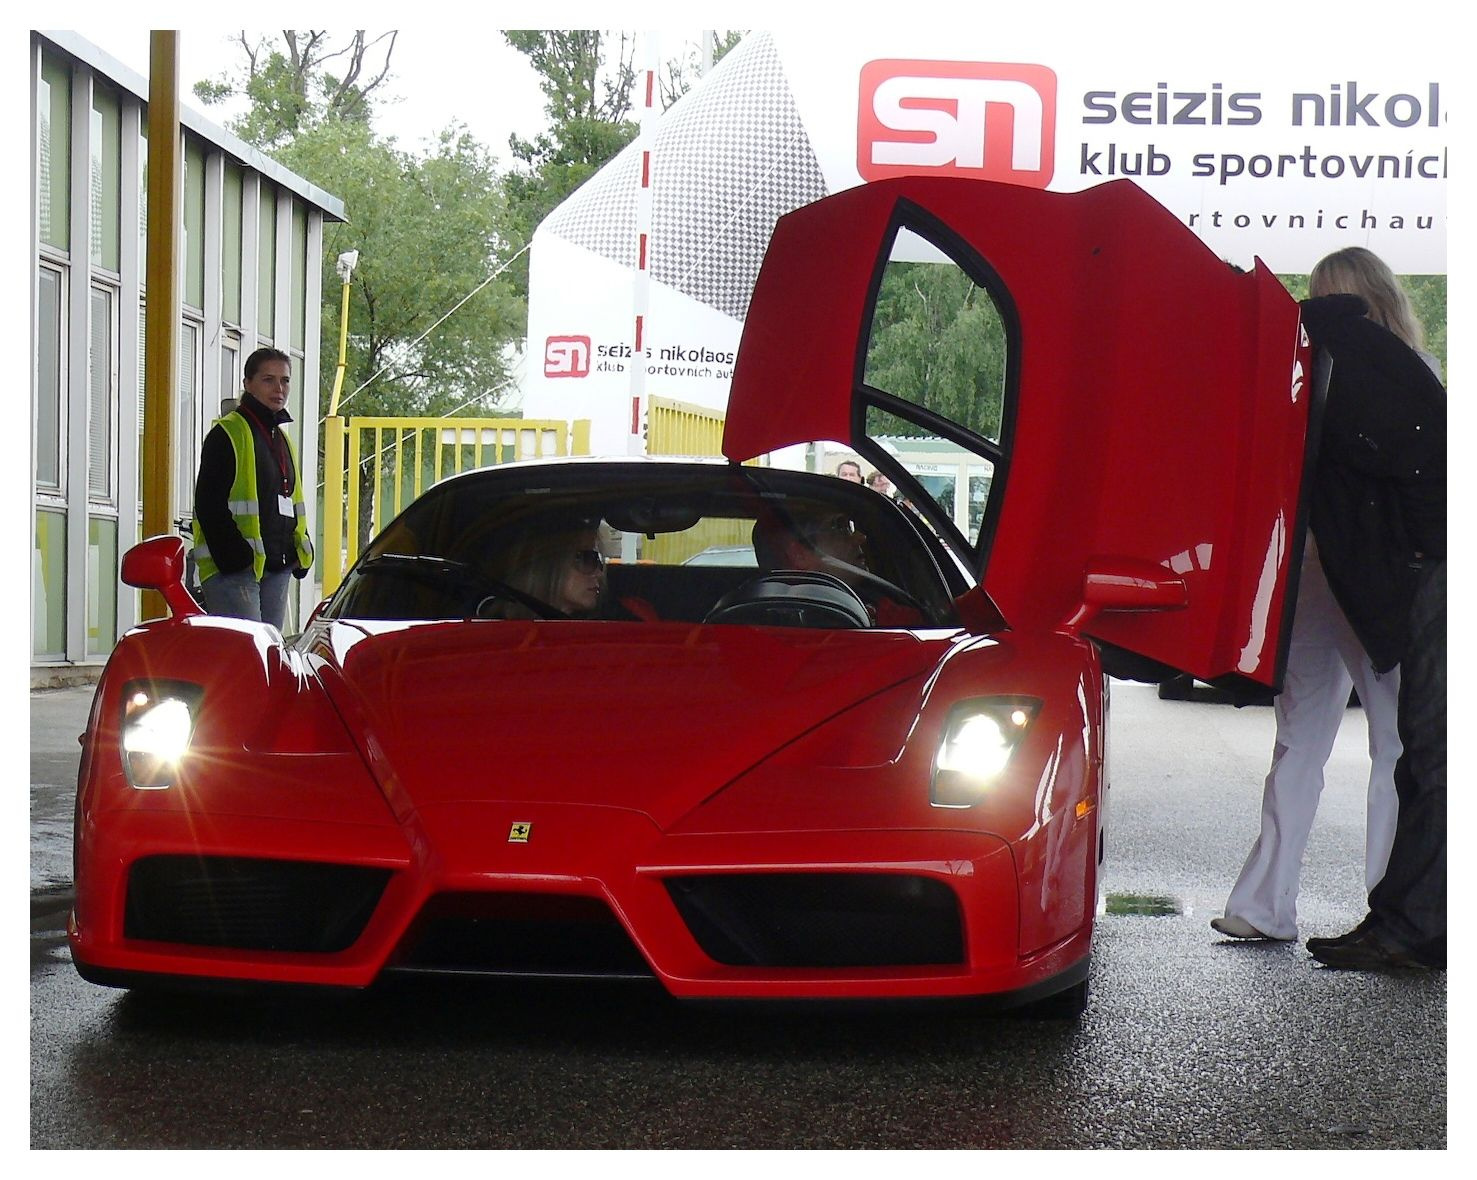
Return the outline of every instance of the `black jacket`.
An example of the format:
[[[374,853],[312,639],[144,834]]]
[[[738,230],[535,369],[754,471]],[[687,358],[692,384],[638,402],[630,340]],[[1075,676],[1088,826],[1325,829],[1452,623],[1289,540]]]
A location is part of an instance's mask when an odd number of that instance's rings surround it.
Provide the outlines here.
[[[1446,557],[1446,388],[1416,352],[1389,331],[1365,317],[1365,302],[1353,295],[1336,295],[1303,301],[1303,321],[1314,344],[1330,353],[1332,364],[1313,483],[1310,523],[1329,585],[1377,671],[1385,671],[1402,661],[1408,640],[1408,613],[1423,560]]]
[[[297,477],[278,427],[292,419],[286,411],[276,412],[244,394],[236,411],[251,420],[257,471],[257,489],[267,573],[290,567],[301,576],[294,542],[295,518],[278,512],[278,493],[283,487],[283,462],[287,467],[287,493],[289,497]],[[253,551],[235,523],[228,506],[235,475],[235,455],[229,436],[217,425],[208,432],[202,447],[195,489],[195,515],[217,567],[223,575],[251,567]]]

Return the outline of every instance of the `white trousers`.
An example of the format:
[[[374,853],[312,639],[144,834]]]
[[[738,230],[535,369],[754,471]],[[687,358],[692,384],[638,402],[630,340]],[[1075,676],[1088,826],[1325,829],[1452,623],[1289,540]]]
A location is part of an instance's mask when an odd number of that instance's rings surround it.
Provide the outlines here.
[[[1371,890],[1384,874],[1394,836],[1398,805],[1392,773],[1402,749],[1397,730],[1398,667],[1378,675],[1333,597],[1309,533],[1296,604],[1283,687],[1274,704],[1276,731],[1272,761],[1264,786],[1260,832],[1225,905],[1225,916],[1241,918],[1272,938],[1297,938],[1296,902],[1301,865],[1324,782],[1324,768],[1344,716],[1351,685],[1356,688],[1366,719],[1371,768],[1368,786],[1365,867],[1366,888]]]

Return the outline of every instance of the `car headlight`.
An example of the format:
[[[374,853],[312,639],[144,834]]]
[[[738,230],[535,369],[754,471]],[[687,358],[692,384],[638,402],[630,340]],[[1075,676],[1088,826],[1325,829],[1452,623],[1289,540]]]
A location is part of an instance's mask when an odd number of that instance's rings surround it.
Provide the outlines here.
[[[1040,701],[1019,697],[994,697],[972,700],[956,705],[949,715],[934,763],[930,795],[931,803],[938,807],[968,808],[981,802],[998,779],[1022,741],[1039,709]]]
[[[124,712],[121,730],[122,761],[129,784],[137,789],[165,789],[177,782],[181,764],[189,748],[197,707],[202,694],[198,686],[182,682],[141,682],[128,683],[123,694]]]

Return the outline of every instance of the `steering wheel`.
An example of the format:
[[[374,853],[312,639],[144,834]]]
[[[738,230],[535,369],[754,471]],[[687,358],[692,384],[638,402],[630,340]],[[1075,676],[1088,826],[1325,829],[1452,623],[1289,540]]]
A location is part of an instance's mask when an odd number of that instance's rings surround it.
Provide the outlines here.
[[[705,617],[704,622],[843,629],[871,627],[871,617],[865,604],[852,588],[836,576],[818,571],[778,570],[750,579],[719,599]]]
[[[887,598],[918,611],[921,616],[928,617],[931,612],[923,603],[907,590],[863,567],[855,566],[823,553],[821,560],[827,567],[842,570],[863,590],[879,598]]]

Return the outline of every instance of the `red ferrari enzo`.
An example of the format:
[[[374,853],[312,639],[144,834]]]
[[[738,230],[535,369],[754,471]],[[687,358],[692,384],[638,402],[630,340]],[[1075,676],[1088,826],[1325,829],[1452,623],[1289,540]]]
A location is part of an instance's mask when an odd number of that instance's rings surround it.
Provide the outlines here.
[[[156,537],[125,555],[123,580],[162,591],[172,613],[123,637],[96,689],[80,773],[71,950],[84,978],[123,987],[218,980],[364,987],[395,973],[647,978],[681,998],[776,999],[970,997],[1079,1013],[1085,1004],[1109,791],[1106,754],[1107,671],[1275,684],[1302,532],[1299,504],[1313,386],[1296,304],[1267,270],[1238,274],[1127,180],[1069,195],[963,180],[907,178],[852,188],[780,220],[756,285],[737,361],[722,460],[571,460],[480,469],[435,485],[379,535],[298,635],[201,613],[182,585],[182,543]],[[843,440],[891,479],[898,498],[828,476],[750,464],[758,456],[808,440]],[[925,435],[968,454],[968,512],[937,503],[899,457],[896,440]]]

